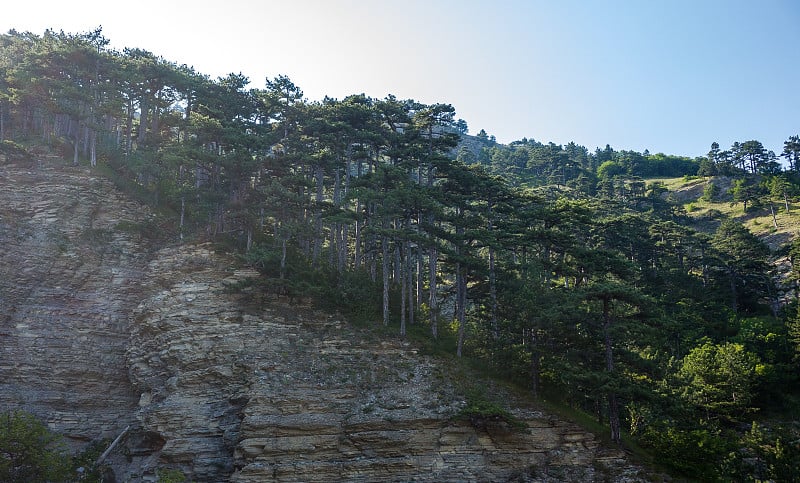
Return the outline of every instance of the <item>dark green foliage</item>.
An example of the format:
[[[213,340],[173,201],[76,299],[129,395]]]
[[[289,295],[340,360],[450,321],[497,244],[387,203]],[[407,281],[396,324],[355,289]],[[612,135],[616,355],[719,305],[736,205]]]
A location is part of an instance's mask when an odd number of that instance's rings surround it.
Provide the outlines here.
[[[0,481],[38,483],[64,481],[70,481],[71,462],[60,438],[48,430],[46,426],[32,415],[21,411],[0,413]]]
[[[680,474],[693,480],[702,481],[724,481],[727,472],[726,468],[731,464],[728,460],[729,456],[738,450],[737,441],[717,428],[701,424],[693,427],[682,427],[674,421],[661,421],[648,427],[640,437],[640,441],[656,455],[659,463],[675,470]]]
[[[703,191],[703,195],[701,199],[708,202],[711,202],[716,200],[720,193],[719,187],[713,182],[709,182],[706,186]]]
[[[740,474],[747,474],[757,481],[769,481],[784,482],[796,481],[800,472],[800,429],[796,422],[771,428],[767,428],[753,422],[751,429],[745,435],[742,441],[747,451],[745,455]]]
[[[22,146],[10,140],[3,140],[0,143],[0,156],[2,156],[7,163],[16,162],[31,162],[33,158],[32,154]]]
[[[474,426],[480,428],[504,426],[514,430],[522,430],[526,428],[526,425],[507,410],[503,405],[488,398],[484,390],[476,388],[472,388],[467,393],[465,406],[461,408],[456,416],[457,419],[464,419],[469,421]]]
[[[754,398],[759,376],[764,372],[761,362],[755,354],[746,350],[742,344],[728,343],[718,345],[707,342],[690,350],[681,363],[677,374],[683,381],[683,396],[688,403],[695,405],[708,413],[735,418],[742,416],[751,409],[750,404]]]
[[[182,483],[187,481],[186,476],[180,470],[174,469],[160,469],[157,473],[159,483]]]

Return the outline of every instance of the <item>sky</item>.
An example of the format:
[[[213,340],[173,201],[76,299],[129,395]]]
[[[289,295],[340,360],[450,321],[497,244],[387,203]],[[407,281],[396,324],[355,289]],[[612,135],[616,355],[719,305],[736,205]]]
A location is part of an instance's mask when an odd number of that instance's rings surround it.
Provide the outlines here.
[[[503,144],[524,138],[563,144],[573,141],[593,151],[608,144],[617,149],[702,157],[716,141],[724,150],[737,141],[758,140],[779,155],[787,138],[800,133],[800,0],[315,0],[139,0],[125,4],[107,1],[32,0],[5,2],[0,11],[0,33],[13,29],[41,34],[48,28],[76,34],[101,27],[112,48],[135,47],[145,49],[170,61],[188,65],[213,78],[239,72],[249,77],[252,88],[264,88],[266,79],[287,74],[311,101],[363,93],[374,98],[395,97],[429,103],[450,103],[474,134],[483,129]]]

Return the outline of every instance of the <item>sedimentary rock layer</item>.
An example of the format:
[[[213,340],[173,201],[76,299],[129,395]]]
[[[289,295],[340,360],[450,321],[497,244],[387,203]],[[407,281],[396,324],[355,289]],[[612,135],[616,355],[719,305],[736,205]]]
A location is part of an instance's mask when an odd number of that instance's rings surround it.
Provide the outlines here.
[[[155,245],[145,234],[154,221],[146,208],[121,195],[111,183],[85,169],[45,163],[34,166],[0,165],[0,409],[26,409],[44,419],[50,427],[66,435],[78,451],[92,441],[110,440],[128,426],[132,428],[108,460],[118,481],[154,481],[159,470],[180,470],[192,481],[220,482],[413,481],[635,481],[643,478],[641,470],[627,462],[622,452],[604,449],[592,434],[518,400],[509,407],[523,425],[518,429],[501,422],[456,417],[465,404],[465,374],[420,353],[401,338],[353,327],[339,317],[263,293],[250,282],[260,275],[237,264],[235,256],[218,253],[209,243]],[[487,397],[496,391],[487,384]]]

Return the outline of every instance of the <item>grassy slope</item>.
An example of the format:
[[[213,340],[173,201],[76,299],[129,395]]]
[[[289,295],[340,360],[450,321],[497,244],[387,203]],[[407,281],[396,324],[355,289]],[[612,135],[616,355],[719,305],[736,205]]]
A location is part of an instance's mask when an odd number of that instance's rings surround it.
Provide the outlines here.
[[[742,203],[733,203],[731,195],[727,193],[731,183],[730,178],[722,177],[692,179],[672,178],[647,181],[661,181],[669,190],[669,195],[683,204],[687,212],[695,221],[695,228],[701,231],[712,233],[718,224],[719,215],[714,215],[713,209],[723,216],[738,220],[754,234],[766,242],[774,252],[793,240],[800,232],[800,206],[796,203],[789,202],[789,213],[787,213],[783,201],[775,201],[774,206],[777,224],[776,228],[767,203],[746,213]],[[705,187],[713,181],[720,189],[719,193],[713,201],[705,201],[701,199]]]

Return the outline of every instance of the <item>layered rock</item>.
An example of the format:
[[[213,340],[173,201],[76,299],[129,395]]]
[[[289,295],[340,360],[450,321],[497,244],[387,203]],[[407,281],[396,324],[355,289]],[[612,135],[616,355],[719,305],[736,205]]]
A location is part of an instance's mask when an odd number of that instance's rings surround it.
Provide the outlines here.
[[[131,391],[125,357],[130,331],[130,313],[141,298],[139,284],[147,255],[138,236],[130,227],[147,222],[149,215],[143,207],[124,198],[109,181],[92,175],[84,169],[65,167],[0,165],[0,355],[0,408],[22,408],[45,418],[51,427],[76,441],[113,437],[132,419],[138,396]]]
[[[351,326],[339,318],[262,293],[250,282],[259,274],[238,266],[233,256],[216,253],[210,244],[190,244],[154,250],[140,234],[151,218],[146,209],[120,195],[110,183],[80,168],[0,166],[0,313],[0,403],[3,408],[24,408],[44,418],[51,426],[77,442],[114,437],[127,425],[132,429],[109,459],[118,481],[154,481],[160,468],[178,469],[194,482],[320,481],[636,481],[644,478],[640,469],[629,464],[621,452],[604,449],[592,434],[519,401],[511,409],[523,425],[515,429],[501,422],[462,419],[464,375],[456,375],[438,360],[418,354],[410,343]]]
[[[156,460],[183,469],[193,480],[246,482],[405,481],[549,481],[556,479],[590,481],[612,475],[618,482],[628,472],[635,481],[640,470],[627,464],[622,452],[602,449],[594,436],[578,427],[521,404],[514,411],[524,426],[517,429],[496,421],[479,422],[456,417],[466,403],[448,371],[435,360],[421,355],[406,341],[379,338],[368,331],[356,329],[338,318],[259,293],[255,288],[242,288],[258,274],[238,268],[206,246],[186,246],[160,251],[146,271],[154,283],[164,288],[139,305],[128,355],[132,382],[141,392],[139,416],[143,428],[157,433],[165,440]]]

